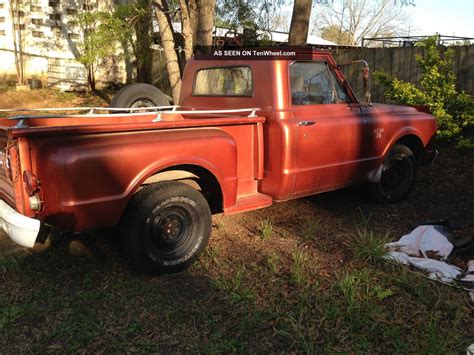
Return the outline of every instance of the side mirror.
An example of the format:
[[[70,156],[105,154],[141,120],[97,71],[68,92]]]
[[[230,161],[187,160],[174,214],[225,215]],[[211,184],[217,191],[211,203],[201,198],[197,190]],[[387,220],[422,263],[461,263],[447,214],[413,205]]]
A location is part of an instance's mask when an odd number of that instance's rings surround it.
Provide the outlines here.
[[[364,62],[364,66],[362,69],[362,73],[364,92],[365,100],[370,106],[371,102],[370,83],[370,70],[368,65],[367,62],[363,61]]]

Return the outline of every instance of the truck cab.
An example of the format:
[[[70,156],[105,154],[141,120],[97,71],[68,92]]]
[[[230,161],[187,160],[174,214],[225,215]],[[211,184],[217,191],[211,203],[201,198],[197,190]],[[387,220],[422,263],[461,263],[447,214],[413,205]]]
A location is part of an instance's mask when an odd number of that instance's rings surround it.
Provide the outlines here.
[[[428,162],[435,154],[431,141],[436,131],[436,123],[433,116],[412,107],[363,103],[358,100],[342,72],[329,53],[312,50],[309,59],[298,61],[279,60],[225,61],[193,60],[188,63],[185,70],[179,104],[184,107],[205,109],[251,107],[259,107],[258,115],[264,116],[264,178],[259,181],[259,191],[270,196],[277,201],[281,201],[331,190],[366,181],[375,182],[380,179],[383,159],[394,144],[400,142],[410,147],[419,165]],[[390,200],[396,200],[401,197],[392,195]],[[229,77],[226,83],[218,77]]]

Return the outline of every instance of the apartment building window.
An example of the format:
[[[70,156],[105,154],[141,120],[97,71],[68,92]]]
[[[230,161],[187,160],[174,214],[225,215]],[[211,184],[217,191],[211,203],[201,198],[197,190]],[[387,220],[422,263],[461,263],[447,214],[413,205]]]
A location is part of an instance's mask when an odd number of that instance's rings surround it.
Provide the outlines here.
[[[77,40],[79,39],[79,35],[75,33],[68,33],[68,38],[71,40]]]
[[[33,12],[42,12],[42,8],[41,6],[31,5],[30,7],[30,11]]]
[[[83,6],[83,10],[87,11],[91,11],[94,10],[94,5],[92,4],[84,4]]]
[[[67,15],[75,15],[79,12],[76,9],[68,8],[66,10]]]
[[[53,14],[49,14],[50,21],[51,20],[55,20],[57,21],[61,20],[61,15],[57,13]]]
[[[49,5],[51,7],[55,7],[59,6],[59,0],[49,0],[48,6]]]
[[[5,21],[5,17],[0,17],[0,23],[4,23]]]
[[[36,38],[44,38],[44,33],[41,31],[32,31],[32,36]]]
[[[0,30],[0,37],[7,35],[6,34],[5,30]]]
[[[24,24],[18,25],[20,24],[15,24],[14,26],[15,30],[25,30],[25,26]]]
[[[32,17],[31,22],[32,24],[37,25],[43,25],[44,23],[43,24],[43,19],[33,18]]]

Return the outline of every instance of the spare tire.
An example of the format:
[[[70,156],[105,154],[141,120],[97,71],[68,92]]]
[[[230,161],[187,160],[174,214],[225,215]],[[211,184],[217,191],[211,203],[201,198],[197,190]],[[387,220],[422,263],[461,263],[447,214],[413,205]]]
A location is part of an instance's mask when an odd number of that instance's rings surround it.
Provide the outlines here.
[[[136,83],[124,87],[116,93],[111,102],[110,107],[117,108],[149,107],[164,106],[171,105],[166,95],[158,88],[149,84],[143,83]]]

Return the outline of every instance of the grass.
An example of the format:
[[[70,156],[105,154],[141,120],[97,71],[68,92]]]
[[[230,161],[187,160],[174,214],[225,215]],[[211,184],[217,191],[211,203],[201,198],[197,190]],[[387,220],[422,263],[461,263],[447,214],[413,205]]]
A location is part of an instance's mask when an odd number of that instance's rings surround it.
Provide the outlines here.
[[[385,245],[391,240],[390,233],[379,234],[373,230],[363,225],[359,224],[355,226],[355,231],[350,236],[347,242],[348,247],[352,250],[355,259],[372,263],[377,263],[382,261],[382,257],[386,254],[386,250]]]
[[[354,228],[345,242],[345,244],[352,252],[354,259],[374,264],[382,262],[382,258],[386,253],[385,245],[390,242],[391,237],[389,232],[379,233],[374,230],[371,225],[371,215],[366,215],[359,209],[360,216],[359,221],[355,223]]]
[[[318,237],[318,233],[319,220],[314,218],[306,218],[304,222],[301,227],[300,232],[301,235],[304,239],[312,241],[316,240]]]
[[[26,107],[31,108],[58,107],[69,107],[92,106],[106,106],[107,104],[106,100],[98,96],[91,93],[78,94],[69,92],[62,92],[58,90],[43,88],[43,89],[20,92],[13,89],[0,89],[0,102],[2,103],[1,108],[22,108]],[[105,92],[100,95],[107,98],[107,102],[113,96],[113,92]]]
[[[271,255],[266,258],[266,260],[269,270],[272,274],[277,274],[279,270],[280,258],[280,256],[276,253],[272,253]]]
[[[68,253],[72,241],[58,241],[45,251],[31,255],[13,255],[0,257],[0,329],[4,335],[0,338],[0,346],[5,353],[38,352],[199,352],[210,353],[247,352],[264,353],[274,352],[321,353],[335,352],[450,353],[462,352],[469,344],[469,326],[473,323],[461,292],[434,283],[402,267],[378,261],[378,246],[386,241],[371,242],[378,234],[370,223],[358,222],[352,243],[340,243],[343,252],[354,256],[354,262],[339,264],[326,276],[321,276],[310,247],[296,244],[287,252],[279,252],[260,242],[263,249],[252,255],[243,246],[227,254],[226,243],[211,244],[198,263],[184,273],[152,277],[134,274],[122,262],[118,248],[112,240],[107,242],[108,257],[86,253],[72,257]],[[75,244],[94,245],[100,241],[89,235],[89,240],[74,240]],[[276,245],[279,241],[276,236],[272,240]],[[281,238],[283,243],[288,243],[288,238]],[[364,248],[364,237],[368,245]]]
[[[60,244],[41,253],[29,256],[0,258],[1,281],[0,346],[5,352],[207,352],[380,352],[412,353],[417,352],[451,353],[464,350],[467,345],[467,327],[471,319],[459,292],[433,283],[400,267],[383,263],[374,264],[368,259],[362,258],[357,265],[350,263],[334,270],[329,277],[317,276],[317,269],[309,251],[297,247],[287,254],[269,250],[253,261],[234,263],[222,247],[210,246],[210,251],[202,255],[200,262],[184,273],[155,278],[134,274],[122,263],[118,250],[111,243],[108,257],[98,256],[90,258],[68,255],[67,243]],[[33,331],[34,336],[23,336]]]
[[[308,266],[308,257],[302,252],[298,250],[292,253],[292,260],[293,262],[291,266],[291,273],[292,279],[297,286],[303,287],[309,283],[310,277],[307,266]]]
[[[266,219],[265,219],[260,222],[260,226],[259,229],[261,234],[261,238],[264,240],[266,240],[270,239],[273,233],[273,225],[270,220]]]

